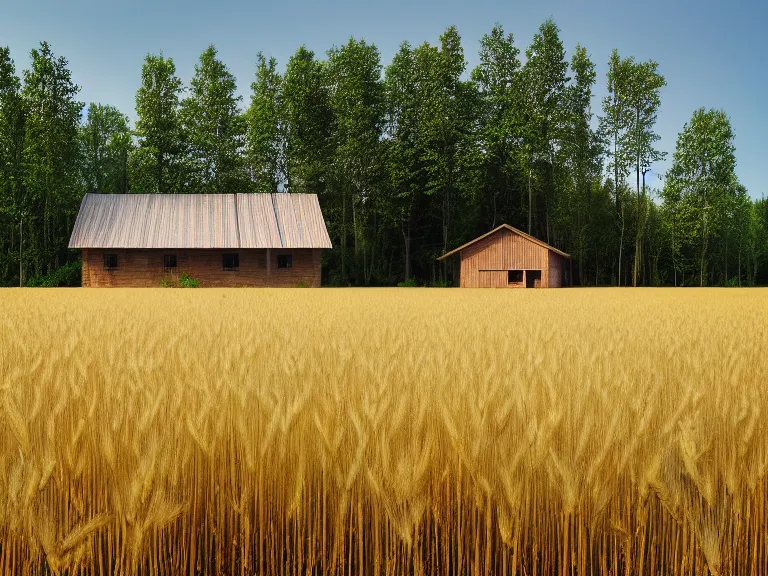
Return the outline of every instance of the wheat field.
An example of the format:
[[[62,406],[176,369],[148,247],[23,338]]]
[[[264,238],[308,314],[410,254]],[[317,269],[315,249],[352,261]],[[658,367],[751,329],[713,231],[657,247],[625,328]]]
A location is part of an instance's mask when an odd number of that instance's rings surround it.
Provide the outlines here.
[[[0,293],[0,574],[366,575],[401,574],[544,575],[762,575],[768,572],[768,291],[708,289],[577,289],[555,290],[326,289],[316,290],[10,289]]]

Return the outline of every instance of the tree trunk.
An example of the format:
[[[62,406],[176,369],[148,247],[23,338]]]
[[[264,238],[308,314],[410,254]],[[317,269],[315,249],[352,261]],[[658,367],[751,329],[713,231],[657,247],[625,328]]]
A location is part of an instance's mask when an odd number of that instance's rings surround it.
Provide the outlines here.
[[[676,224],[676,209],[673,213],[673,217],[672,236],[673,234],[672,243],[672,256],[673,266],[674,286],[677,287],[677,268],[676,257],[675,257],[677,249],[675,236]]]
[[[706,208],[706,204],[705,204],[703,216],[703,228],[701,249],[700,262],[700,287],[703,287],[704,267],[707,233],[707,225]]]
[[[492,229],[496,227],[497,215],[497,194],[495,190],[492,193],[492,202],[493,212],[492,225],[491,227]]]
[[[370,259],[368,262],[368,254],[367,243],[364,236],[363,239],[364,270],[364,277],[365,285],[369,286],[372,278],[372,274],[374,267],[377,243],[377,222],[374,214],[373,225],[373,230],[370,254]]]
[[[342,225],[341,248],[341,277],[343,286],[347,284],[346,267],[347,240],[346,217],[346,193],[342,192]]]
[[[443,255],[448,251],[449,227],[449,219],[450,213],[449,194],[450,188],[446,188],[444,193],[443,212]],[[445,276],[447,268],[447,263],[444,259],[439,271],[442,279]]]
[[[532,235],[532,190],[531,185],[532,173],[532,169],[533,168],[529,167],[528,190],[528,235]]]
[[[596,253],[596,263],[595,282],[595,286],[596,288],[599,284],[599,260],[597,250]]]
[[[356,279],[356,283],[359,283],[360,257],[360,252],[358,228],[359,227],[357,217],[356,203],[354,198],[352,198],[351,203],[353,222],[353,240],[354,270]],[[363,275],[365,274],[365,270],[363,268]]]
[[[636,185],[637,207],[637,219],[635,245],[635,253],[633,267],[633,287],[637,287],[637,282],[639,263],[639,257],[642,221],[641,214],[640,182],[640,177],[639,154],[636,157]]]
[[[447,253],[448,241],[449,217],[449,203],[448,190],[446,189],[444,193],[443,208],[443,253]]]
[[[410,223],[402,230],[404,240],[405,250],[405,276],[404,280],[407,282],[411,276],[411,238]]]
[[[620,186],[618,182],[619,174],[617,150],[618,146],[618,133],[614,131],[614,187],[617,207],[620,211],[621,225],[620,244],[619,249],[617,282],[618,286],[621,286],[621,268],[624,228],[624,207],[620,200],[619,194]]]
[[[20,234],[19,257],[19,282],[20,282],[19,286],[23,288],[23,218],[20,218]]]
[[[624,207],[623,202],[620,209],[621,215],[621,223],[620,244],[619,248],[618,271],[618,285],[621,286],[622,263],[623,241],[625,225],[624,212]]]

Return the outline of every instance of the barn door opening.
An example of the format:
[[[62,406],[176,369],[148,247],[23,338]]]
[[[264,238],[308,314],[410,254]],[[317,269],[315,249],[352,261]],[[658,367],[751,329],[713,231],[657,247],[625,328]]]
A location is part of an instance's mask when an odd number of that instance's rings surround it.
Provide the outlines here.
[[[541,286],[541,270],[526,270],[525,274],[526,280],[526,288],[537,288]]]

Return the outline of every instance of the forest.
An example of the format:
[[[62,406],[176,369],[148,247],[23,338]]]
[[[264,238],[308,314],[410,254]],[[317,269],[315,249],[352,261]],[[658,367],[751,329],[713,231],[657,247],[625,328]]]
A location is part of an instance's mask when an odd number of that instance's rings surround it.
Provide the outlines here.
[[[573,284],[585,286],[744,286],[768,284],[768,202],[753,199],[736,177],[735,136],[726,111],[707,108],[692,109],[672,151],[660,150],[656,124],[666,82],[661,64],[612,51],[606,77],[598,79],[589,51],[579,44],[568,55],[555,21],[546,20],[523,51],[499,23],[480,40],[478,66],[469,70],[458,28],[448,27],[435,45],[402,43],[387,65],[375,45],[355,37],[319,55],[301,45],[284,66],[258,52],[248,102],[238,95],[236,79],[211,45],[201,54],[188,87],[180,80],[173,59],[161,53],[146,55],[136,96],[135,121],[109,103],[82,103],[67,60],[45,42],[30,51],[28,67],[21,72],[8,48],[0,48],[0,286],[79,284],[79,253],[66,247],[84,193],[206,193],[273,192],[314,193],[319,197],[334,247],[324,255],[323,284],[336,286],[403,285],[449,286],[455,279],[454,265],[435,262],[436,257],[504,222],[572,254]],[[653,186],[646,186],[646,174],[669,155],[669,169]],[[593,109],[596,82],[605,86],[607,96]]]

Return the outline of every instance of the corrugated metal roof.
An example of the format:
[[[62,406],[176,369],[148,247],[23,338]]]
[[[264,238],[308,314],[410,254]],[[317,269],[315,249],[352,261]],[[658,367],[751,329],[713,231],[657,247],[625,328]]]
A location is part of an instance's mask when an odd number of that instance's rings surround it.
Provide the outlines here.
[[[320,209],[318,200],[316,195],[298,194],[273,194],[276,218],[280,228],[280,235],[284,248],[303,248],[326,244],[330,245],[330,241]]]
[[[332,248],[316,194],[273,194],[85,194],[69,243],[71,248]]]
[[[273,194],[237,194],[238,220],[240,232],[240,247],[245,248],[265,248],[282,247],[279,232],[279,227],[273,207]]]

